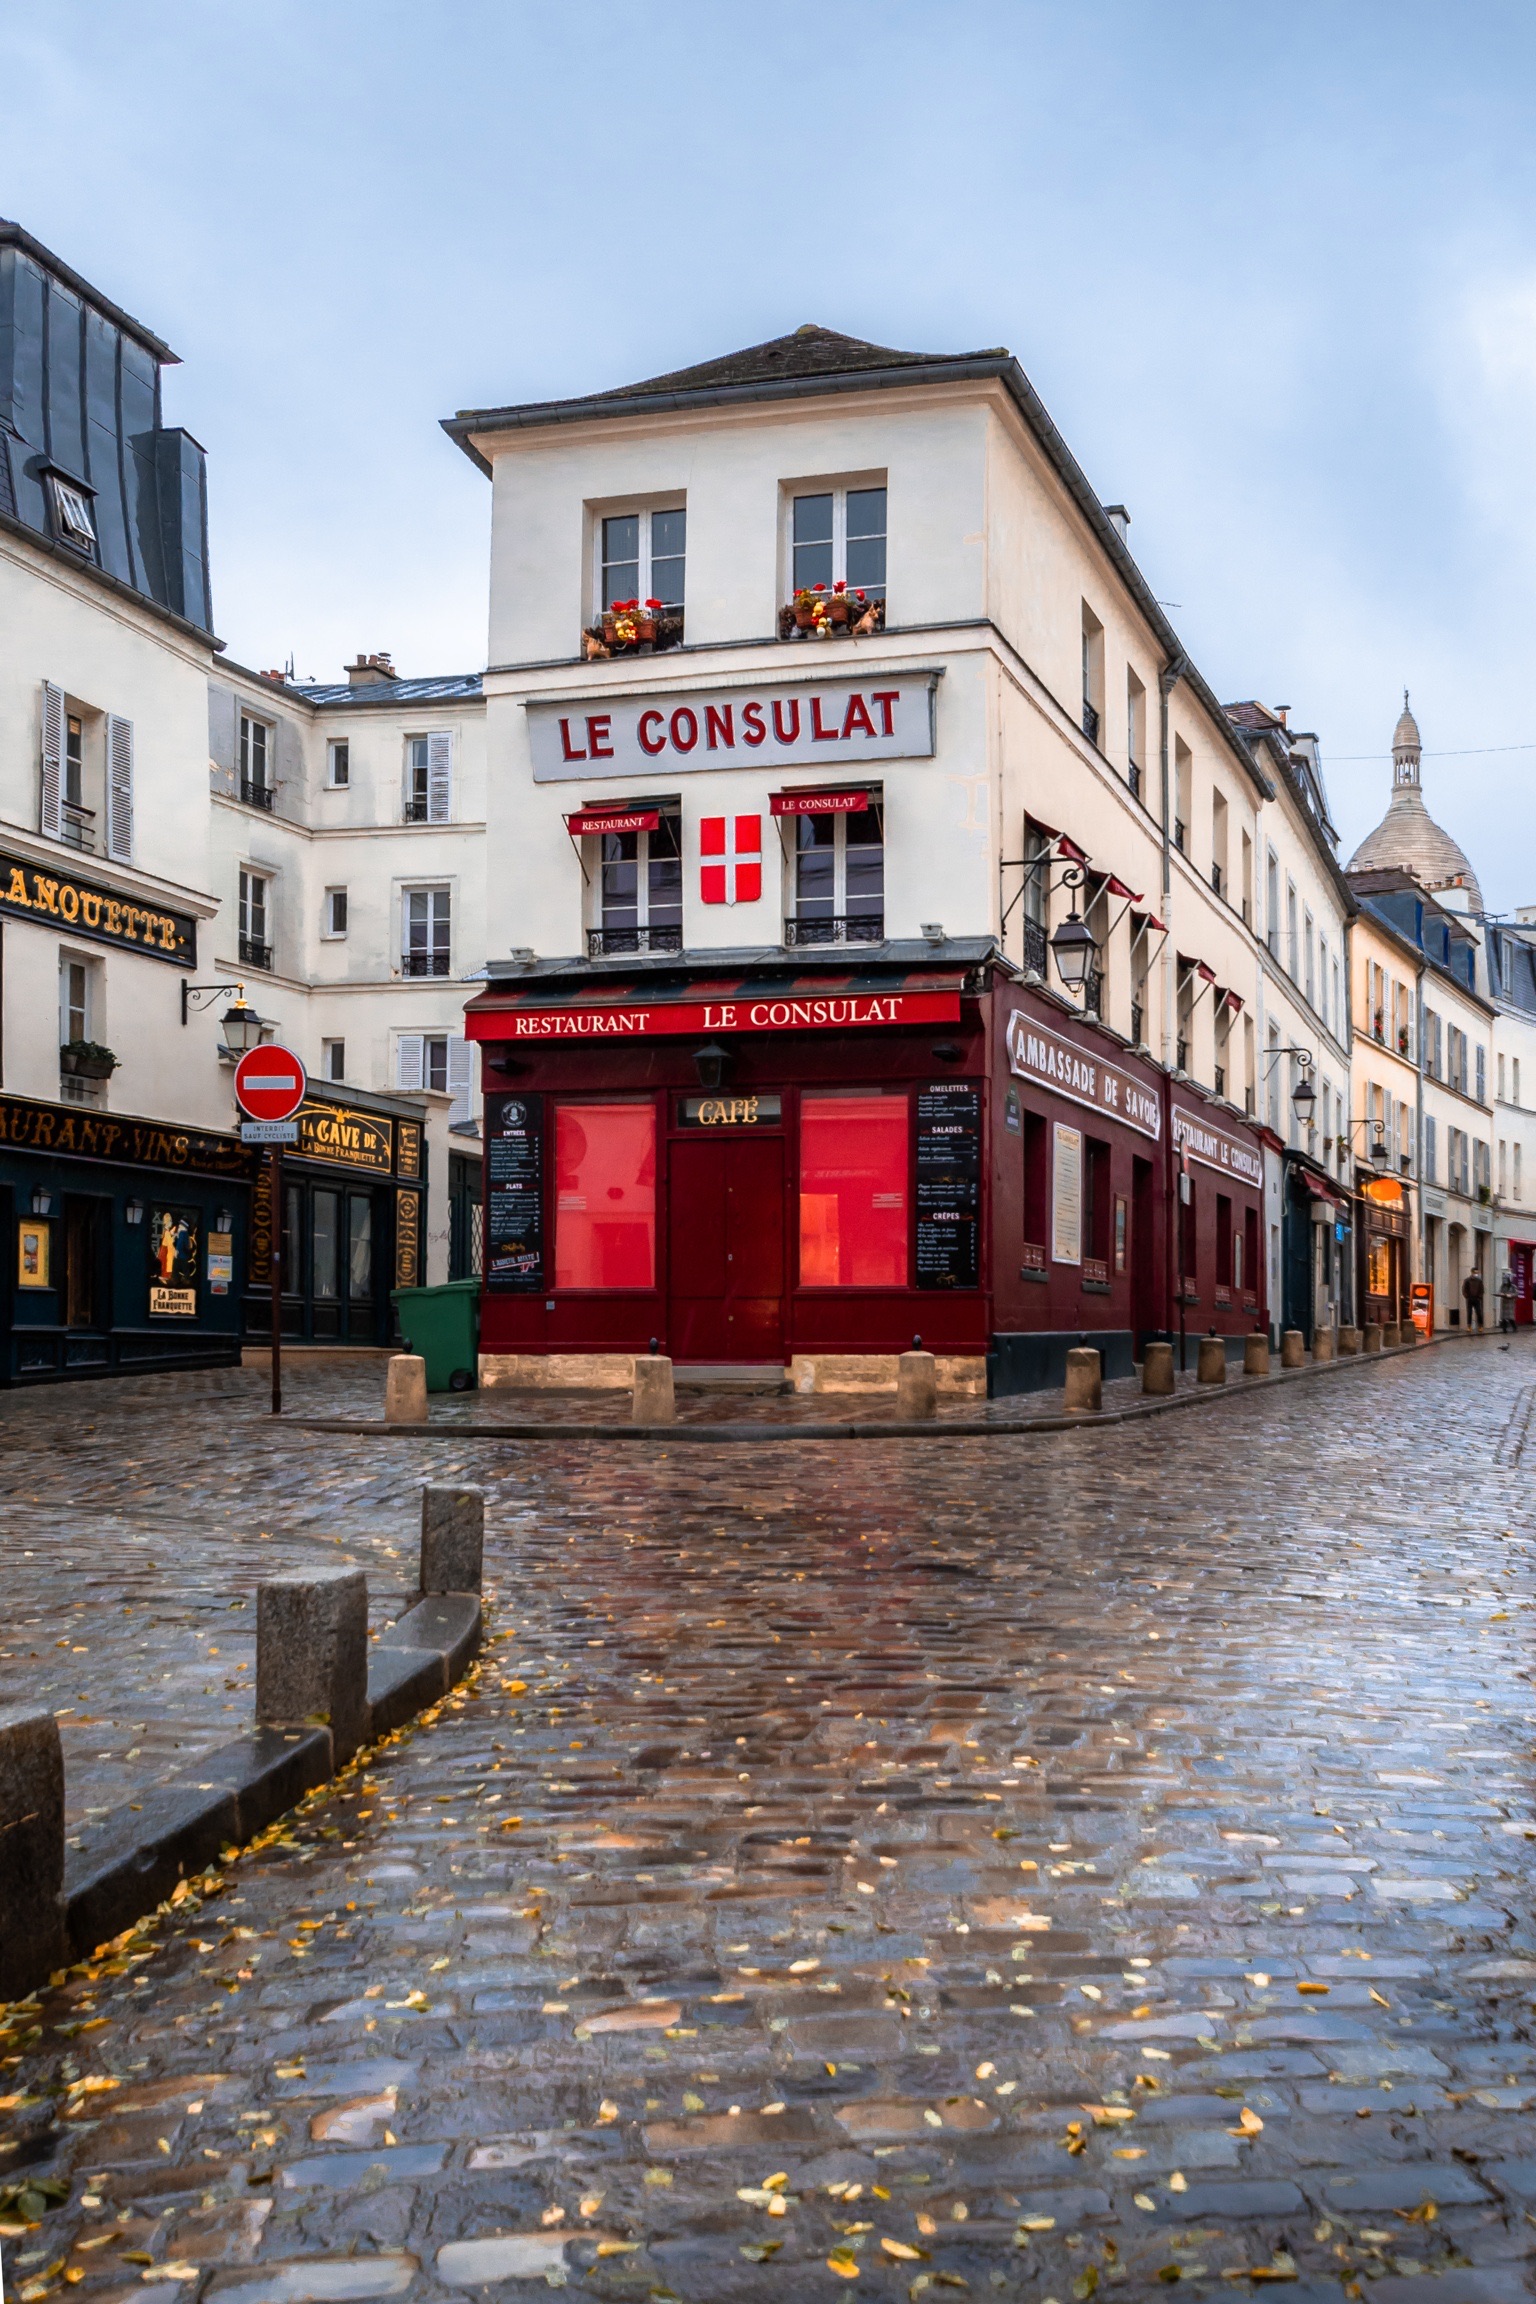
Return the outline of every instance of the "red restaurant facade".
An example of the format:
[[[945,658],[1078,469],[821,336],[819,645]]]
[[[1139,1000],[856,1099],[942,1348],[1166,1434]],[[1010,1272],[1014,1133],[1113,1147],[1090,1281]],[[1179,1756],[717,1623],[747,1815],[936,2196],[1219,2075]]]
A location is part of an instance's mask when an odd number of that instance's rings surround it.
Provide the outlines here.
[[[1230,1107],[1208,1100],[1066,1003],[1023,981],[988,938],[838,951],[501,966],[467,1010],[467,1033],[481,1045],[486,1122],[483,1365],[504,1380],[556,1356],[568,1382],[656,1345],[681,1371],[800,1371],[884,1360],[921,1339],[963,1383],[1004,1395],[1059,1383],[1070,1345],[1097,1344],[1108,1376],[1129,1374],[1147,1338],[1219,1332],[1235,1339],[1264,1324],[1261,1139]]]

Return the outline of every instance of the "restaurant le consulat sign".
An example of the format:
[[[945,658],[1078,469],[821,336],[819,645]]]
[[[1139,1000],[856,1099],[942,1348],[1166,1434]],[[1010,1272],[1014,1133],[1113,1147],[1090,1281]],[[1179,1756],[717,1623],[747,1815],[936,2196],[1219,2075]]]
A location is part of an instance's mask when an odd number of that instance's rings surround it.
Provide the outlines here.
[[[617,776],[764,766],[814,765],[836,774],[864,762],[933,755],[935,671],[891,675],[875,667],[867,679],[821,681],[581,699],[531,700],[525,705],[534,782],[553,782]]]

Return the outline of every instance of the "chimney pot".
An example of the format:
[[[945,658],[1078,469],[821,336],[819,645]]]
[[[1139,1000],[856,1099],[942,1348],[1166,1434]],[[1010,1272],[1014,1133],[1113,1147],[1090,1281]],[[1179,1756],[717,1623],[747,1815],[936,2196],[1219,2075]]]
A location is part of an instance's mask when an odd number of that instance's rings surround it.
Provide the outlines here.
[[[1128,535],[1130,520],[1128,509],[1121,503],[1104,505],[1105,515],[1114,527],[1122,543],[1128,543]]]

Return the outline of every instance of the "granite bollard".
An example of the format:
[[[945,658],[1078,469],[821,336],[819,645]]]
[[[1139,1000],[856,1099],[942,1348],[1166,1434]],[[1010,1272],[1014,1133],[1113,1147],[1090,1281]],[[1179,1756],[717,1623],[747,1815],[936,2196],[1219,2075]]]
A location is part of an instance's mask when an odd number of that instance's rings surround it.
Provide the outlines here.
[[[336,1768],[352,1756],[368,1732],[366,1579],[360,1568],[319,1569],[307,1577],[275,1579],[257,1587],[256,1719],[259,1725],[322,1724],[330,1728]]]
[[[49,1711],[18,1706],[0,1709],[0,2002],[23,1998],[66,1960],[64,1925],[64,1773],[58,1723]]]
[[[1330,1326],[1321,1326],[1314,1332],[1313,1347],[1313,1357],[1315,1362],[1332,1362],[1336,1355],[1336,1331]]]
[[[1305,1340],[1302,1331],[1288,1329],[1283,1332],[1281,1346],[1281,1364],[1283,1368],[1299,1368],[1305,1364]]]
[[[422,1490],[419,1590],[424,1594],[481,1592],[483,1572],[484,1491],[477,1487],[426,1484]]]
[[[1173,1344],[1168,1341],[1150,1341],[1145,1345],[1142,1367],[1142,1389],[1144,1394],[1155,1395],[1173,1394],[1176,1388]]]
[[[1224,1339],[1220,1335],[1208,1334],[1199,1339],[1197,1367],[1197,1381],[1202,1384],[1224,1384],[1227,1379],[1227,1357]]]
[[[1357,1356],[1361,1348],[1361,1330],[1354,1326],[1341,1326],[1337,1332],[1337,1352],[1340,1357]]]
[[[1361,1348],[1365,1354],[1379,1353],[1382,1349],[1383,1333],[1381,1324],[1367,1321],[1361,1329]]]
[[[418,1355],[396,1354],[388,1362],[386,1384],[385,1419],[389,1423],[426,1423],[428,1415],[425,1359]]]
[[[937,1363],[933,1354],[918,1347],[901,1354],[898,1359],[897,1392],[897,1415],[904,1419],[933,1418],[937,1404]]]
[[[653,1353],[635,1358],[631,1421],[641,1424],[672,1423],[675,1419],[675,1396],[673,1364],[669,1356]]]
[[[1253,1331],[1244,1338],[1244,1374],[1251,1376],[1267,1376],[1270,1372],[1270,1346],[1268,1337],[1263,1331]]]
[[[1098,1412],[1102,1407],[1102,1364],[1099,1350],[1089,1347],[1073,1347],[1067,1351],[1064,1402],[1067,1411]]]

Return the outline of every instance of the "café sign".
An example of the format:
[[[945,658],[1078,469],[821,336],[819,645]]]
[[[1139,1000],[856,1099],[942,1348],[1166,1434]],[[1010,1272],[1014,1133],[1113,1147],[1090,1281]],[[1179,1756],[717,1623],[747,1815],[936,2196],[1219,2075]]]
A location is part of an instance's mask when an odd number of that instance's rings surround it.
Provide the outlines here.
[[[619,776],[762,766],[814,765],[837,775],[857,763],[933,755],[935,672],[891,674],[875,669],[868,678],[628,696],[528,702],[525,706],[535,783]]]
[[[1235,1137],[1205,1117],[1175,1105],[1170,1118],[1175,1149],[1188,1159],[1229,1175],[1255,1189],[1262,1188],[1263,1172],[1261,1155],[1255,1147]]]
[[[67,929],[69,933],[148,955],[182,968],[196,968],[196,920],[188,915],[140,903],[66,874],[0,852],[0,912]]]
[[[1019,1009],[1008,1018],[1007,1043],[1011,1070],[1019,1077],[1034,1081],[1069,1100],[1119,1120],[1154,1140],[1160,1138],[1162,1119],[1160,1094],[1128,1073],[1044,1027]]]

